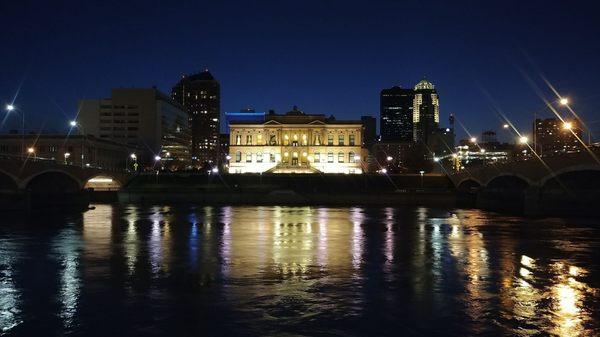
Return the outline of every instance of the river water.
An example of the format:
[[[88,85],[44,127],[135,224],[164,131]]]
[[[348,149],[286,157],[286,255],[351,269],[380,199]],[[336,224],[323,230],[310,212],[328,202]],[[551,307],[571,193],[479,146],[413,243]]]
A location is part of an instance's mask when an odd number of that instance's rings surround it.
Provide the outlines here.
[[[92,336],[209,336],[213,335],[400,336],[600,336],[600,226],[597,220],[529,219],[499,215],[478,210],[406,208],[124,206],[100,204],[83,213],[21,217],[3,216],[0,228],[0,334],[31,336],[71,335]]]

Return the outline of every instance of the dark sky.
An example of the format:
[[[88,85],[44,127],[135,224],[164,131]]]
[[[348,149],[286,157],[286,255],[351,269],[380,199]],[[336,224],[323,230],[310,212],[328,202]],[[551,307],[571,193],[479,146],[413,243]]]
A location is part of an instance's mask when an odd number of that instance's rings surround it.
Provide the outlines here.
[[[500,124],[492,107],[500,108],[521,128],[529,130],[531,114],[544,106],[539,91],[549,99],[554,97],[540,76],[545,76],[560,93],[571,98],[575,110],[591,123],[592,129],[600,131],[600,95],[596,83],[600,77],[600,26],[593,2],[561,1],[470,1],[400,1],[214,1],[184,3],[179,1],[1,1],[0,6],[2,16],[0,36],[0,99],[9,103],[20,88],[15,104],[26,114],[27,128],[43,128],[48,131],[62,131],[68,120],[76,115],[77,99],[108,97],[112,87],[155,86],[167,93],[183,74],[208,68],[222,85],[222,111],[235,111],[250,105],[259,110],[289,111],[294,104],[306,112],[332,114],[340,118],[356,118],[365,114],[378,116],[380,89],[394,85],[413,87],[424,75],[437,86],[441,104],[441,120],[444,126],[451,111],[472,132],[478,134],[485,128],[498,129]],[[5,121],[4,130],[19,124],[14,116]]]

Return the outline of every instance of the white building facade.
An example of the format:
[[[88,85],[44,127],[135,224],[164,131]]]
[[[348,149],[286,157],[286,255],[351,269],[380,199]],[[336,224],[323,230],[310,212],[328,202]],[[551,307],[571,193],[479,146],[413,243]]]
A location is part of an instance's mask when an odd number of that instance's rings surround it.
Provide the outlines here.
[[[363,127],[361,121],[338,121],[331,117],[327,118],[323,115],[308,115],[295,108],[284,115],[271,114],[266,116],[265,122],[259,123],[238,122],[232,121],[230,125],[230,143],[228,161],[229,173],[322,173],[359,174],[365,172],[367,152],[362,146]]]

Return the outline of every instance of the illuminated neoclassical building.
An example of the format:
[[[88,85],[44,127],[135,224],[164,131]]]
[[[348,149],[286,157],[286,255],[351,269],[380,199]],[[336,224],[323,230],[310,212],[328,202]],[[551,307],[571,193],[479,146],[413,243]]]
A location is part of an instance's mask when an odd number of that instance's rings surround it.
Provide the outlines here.
[[[312,115],[306,114],[294,107],[292,111],[282,115],[270,114],[266,115],[264,122],[256,123],[230,121],[229,173],[334,173],[357,174],[363,173],[365,166],[366,150],[362,148],[362,125],[360,121],[338,121],[331,117],[327,118],[323,115]]]

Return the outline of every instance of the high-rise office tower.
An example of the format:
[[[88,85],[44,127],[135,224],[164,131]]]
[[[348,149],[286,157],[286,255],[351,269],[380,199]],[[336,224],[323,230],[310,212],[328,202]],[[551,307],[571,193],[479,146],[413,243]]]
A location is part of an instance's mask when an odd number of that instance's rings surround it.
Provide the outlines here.
[[[413,111],[413,138],[415,142],[427,143],[429,136],[437,130],[439,126],[439,101],[437,92],[433,84],[423,78],[414,88]]]
[[[192,160],[197,164],[201,164],[205,162],[217,162],[220,157],[219,152],[220,114],[220,87],[219,83],[208,70],[192,75],[183,77],[172,89],[172,98],[186,108],[189,115],[189,121],[192,137]]]
[[[383,89],[380,94],[380,128],[381,140],[384,142],[404,142],[413,140],[413,105],[414,93],[412,89],[405,89],[397,86],[387,89]]]
[[[374,144],[376,140],[376,118],[371,116],[361,116],[361,120],[363,127],[363,144],[366,148],[370,148]]]

